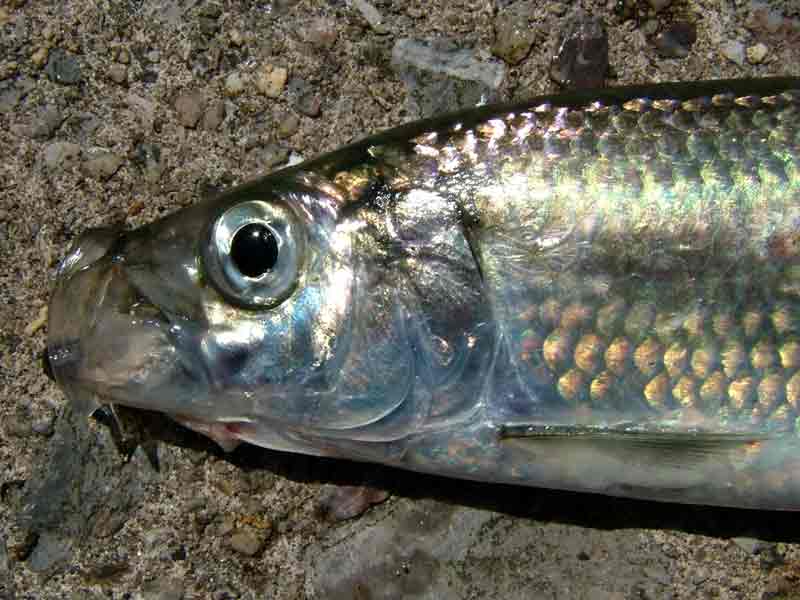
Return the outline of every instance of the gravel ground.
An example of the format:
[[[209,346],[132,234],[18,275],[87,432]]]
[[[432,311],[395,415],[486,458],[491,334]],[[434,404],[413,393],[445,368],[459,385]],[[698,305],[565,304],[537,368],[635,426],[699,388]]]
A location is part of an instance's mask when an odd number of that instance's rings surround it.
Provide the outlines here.
[[[72,419],[58,390],[43,374],[37,357],[46,342],[45,308],[56,262],[72,239],[86,227],[122,221],[133,227],[190,203],[209,192],[428,113],[485,99],[516,99],[557,89],[548,74],[560,33],[574,29],[576,5],[605,22],[608,34],[608,84],[800,73],[800,4],[795,0],[639,0],[625,21],[614,12],[615,1],[367,0],[181,1],[7,0],[0,4],[0,353],[0,598],[488,598],[800,598],[800,525],[793,515],[676,506],[442,480],[378,468],[242,448],[228,456],[196,436],[172,427],[170,442],[139,448],[128,458],[118,452],[105,425]],[[344,486],[368,486],[365,503],[387,499],[353,520],[336,520]],[[424,54],[440,67],[459,57],[468,68],[434,74],[413,57]]]

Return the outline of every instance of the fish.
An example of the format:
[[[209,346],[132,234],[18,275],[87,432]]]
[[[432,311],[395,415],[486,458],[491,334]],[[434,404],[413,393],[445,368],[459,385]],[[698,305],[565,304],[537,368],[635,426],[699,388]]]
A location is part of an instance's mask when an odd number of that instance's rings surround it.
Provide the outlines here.
[[[398,127],[223,192],[137,229],[95,228],[79,235],[58,267],[49,312],[46,363],[75,410],[88,415],[104,404],[159,412],[231,450],[242,442],[281,451],[369,462],[457,478],[672,502],[774,510],[800,510],[800,78],[783,78],[650,84],[555,94],[513,104],[484,106]]]

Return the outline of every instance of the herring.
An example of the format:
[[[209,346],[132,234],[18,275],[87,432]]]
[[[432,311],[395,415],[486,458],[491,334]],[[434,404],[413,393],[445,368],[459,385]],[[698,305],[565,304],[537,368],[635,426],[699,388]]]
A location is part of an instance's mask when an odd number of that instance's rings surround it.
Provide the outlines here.
[[[783,510],[800,510],[800,138],[798,134],[800,78],[774,78],[636,86],[534,98],[526,103],[480,108],[403,126],[305,163],[284,169],[135,230],[92,229],[78,238],[60,265],[49,311],[47,363],[74,406],[85,414],[106,403],[159,411],[231,449],[242,441],[279,450],[375,462],[448,476],[666,501]]]

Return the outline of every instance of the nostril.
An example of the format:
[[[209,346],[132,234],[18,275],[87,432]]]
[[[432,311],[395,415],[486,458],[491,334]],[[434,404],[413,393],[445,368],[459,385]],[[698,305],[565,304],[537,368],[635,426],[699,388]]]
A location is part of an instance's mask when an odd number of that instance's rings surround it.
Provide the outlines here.
[[[120,227],[88,229],[74,241],[59,267],[59,276],[67,277],[89,265],[94,263],[109,252],[124,242]]]

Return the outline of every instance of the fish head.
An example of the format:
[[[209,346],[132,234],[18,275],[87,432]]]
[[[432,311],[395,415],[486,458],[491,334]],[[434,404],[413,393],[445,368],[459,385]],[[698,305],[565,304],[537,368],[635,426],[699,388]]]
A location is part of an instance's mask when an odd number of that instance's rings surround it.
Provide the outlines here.
[[[93,229],[78,237],[60,265],[50,306],[46,357],[55,378],[77,408],[88,414],[102,404],[116,404],[163,412],[206,432],[212,424],[232,424],[229,428],[269,437],[266,429],[280,430],[358,421],[372,417],[347,415],[336,404],[336,375],[346,353],[355,285],[349,233],[339,226],[338,199],[295,182],[277,181],[270,185],[262,181],[259,185],[245,185],[221,197],[194,205],[137,230]]]
[[[73,403],[87,414],[103,402],[160,411],[230,447],[239,439],[270,448],[360,458],[360,448],[390,444],[436,421],[446,423],[472,413],[481,402],[480,389],[493,353],[494,333],[489,306],[481,287],[481,274],[463,230],[459,209],[451,200],[432,192],[418,191],[367,201],[347,199],[332,185],[284,175],[257,181],[133,231],[94,230],[80,236],[61,264],[50,308],[47,356],[54,375]]]

